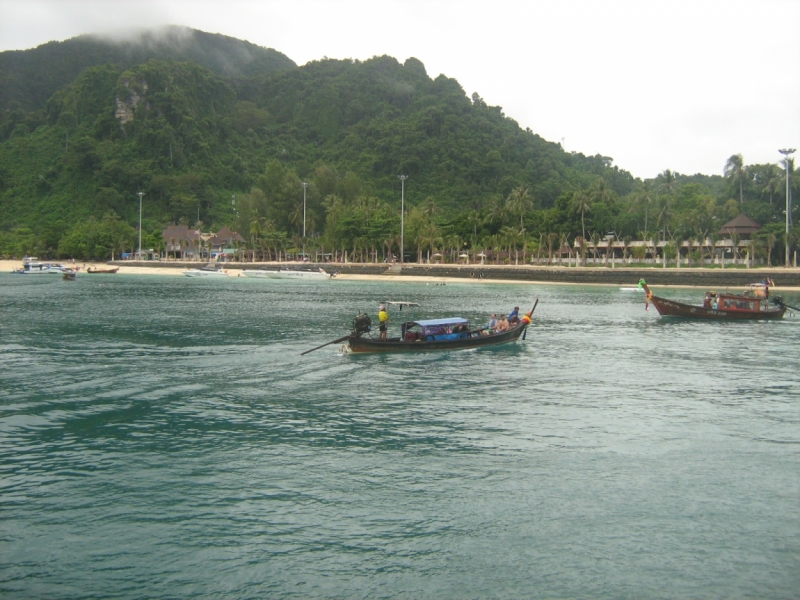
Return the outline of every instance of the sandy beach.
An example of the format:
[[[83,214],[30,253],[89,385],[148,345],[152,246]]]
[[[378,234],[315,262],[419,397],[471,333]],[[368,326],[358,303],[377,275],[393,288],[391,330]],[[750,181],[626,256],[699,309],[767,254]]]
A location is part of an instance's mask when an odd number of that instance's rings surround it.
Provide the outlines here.
[[[487,280],[448,277],[387,275],[348,274],[338,274],[335,279],[346,280],[373,280],[436,283],[510,283],[523,284],[546,283],[529,281],[525,282],[497,279]],[[119,265],[118,274],[174,276],[182,276],[186,266],[133,266]],[[89,268],[96,269],[109,268],[109,264],[102,262],[78,262],[74,264],[64,261],[60,263],[73,268],[79,268],[79,275],[84,274]],[[252,265],[237,263],[236,268],[225,268],[223,263],[223,270],[231,277],[245,276],[241,273],[244,268],[256,269],[263,265],[259,263]],[[0,272],[9,273],[21,267],[23,262],[16,260],[0,260]],[[51,262],[58,263],[58,260],[45,260],[41,262]],[[206,263],[197,263],[198,267]],[[299,267],[303,263],[298,263]]]
[[[119,274],[157,275],[182,276],[182,269],[169,267],[148,267],[126,266],[123,265],[119,267]],[[79,269],[79,274],[84,274],[88,268],[99,269],[109,268],[110,265],[104,262],[76,262],[73,264],[67,261],[61,261],[57,260],[43,260],[40,262],[49,262],[62,264],[71,268]],[[9,273],[22,267],[22,260],[0,260],[0,272]]]
[[[529,280],[494,278],[486,278],[456,277],[425,275],[373,274],[340,273],[336,275],[336,280],[406,282],[411,283],[426,283],[439,285],[456,284],[494,284],[591,286],[605,287],[618,285],[609,283],[599,283],[588,281],[550,281],[533,279]],[[118,273],[126,275],[152,275],[174,277],[182,277],[185,269],[199,267],[206,263],[197,263],[187,267],[187,263],[174,264],[153,262],[151,266],[142,266],[115,264],[119,269]],[[112,266],[104,262],[81,262],[71,263],[67,261],[45,260],[41,262],[54,262],[78,269],[79,276],[85,275],[88,269],[103,269]],[[257,269],[265,265],[261,263],[235,263],[236,267],[221,263],[222,269],[231,277],[244,277],[242,269]],[[0,273],[10,273],[23,265],[21,260],[0,260]],[[709,286],[701,285],[686,285],[672,283],[664,285],[656,285],[651,287],[688,288],[705,289]],[[788,292],[800,292],[800,286],[776,286],[776,289]],[[632,273],[631,282],[625,286],[635,286],[638,280]],[[754,281],[762,276],[754,269],[752,273]],[[337,265],[328,265],[325,270],[335,271]],[[489,265],[485,265],[480,268],[487,270],[493,267]],[[303,263],[296,263],[300,268]],[[730,286],[734,289],[740,286]]]

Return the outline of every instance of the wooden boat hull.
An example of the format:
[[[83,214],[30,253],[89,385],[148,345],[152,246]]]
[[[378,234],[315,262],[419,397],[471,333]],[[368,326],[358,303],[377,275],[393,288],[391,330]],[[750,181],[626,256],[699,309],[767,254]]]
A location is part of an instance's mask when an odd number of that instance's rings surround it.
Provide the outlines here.
[[[719,320],[747,320],[778,319],[782,318],[786,310],[784,306],[759,310],[736,310],[705,308],[702,306],[690,305],[679,302],[658,297],[653,295],[650,299],[661,316],[670,317]]]
[[[119,267],[110,268],[106,269],[96,269],[89,267],[86,272],[89,274],[115,274],[119,271]]]
[[[347,341],[351,353],[390,353],[425,352],[455,350],[485,347],[509,343],[518,340],[528,325],[524,322],[519,325],[505,332],[488,335],[478,335],[452,340],[430,341],[402,341],[398,338],[382,341],[377,339],[351,336]]]

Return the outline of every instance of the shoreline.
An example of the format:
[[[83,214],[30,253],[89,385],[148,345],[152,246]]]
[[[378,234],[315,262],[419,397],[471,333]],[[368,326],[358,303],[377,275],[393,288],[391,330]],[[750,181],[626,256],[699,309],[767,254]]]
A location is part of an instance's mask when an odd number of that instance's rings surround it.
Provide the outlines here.
[[[770,276],[776,282],[776,289],[795,292],[800,291],[800,268],[714,269],[678,268],[578,267],[517,265],[429,265],[409,264],[404,266],[402,274],[396,266],[389,272],[389,265],[352,263],[343,264],[263,263],[238,263],[220,263],[230,277],[240,277],[242,269],[258,269],[265,266],[278,267],[320,267],[330,272],[338,270],[337,279],[356,281],[379,281],[454,284],[513,284],[619,287],[634,287],[642,277],[653,287],[686,288],[691,289],[738,288]],[[195,268],[207,263],[175,261],[146,263],[129,261],[61,263],[67,266],[80,268],[79,275],[83,277],[87,268],[106,268],[111,265],[119,267],[119,275],[151,275],[181,277],[184,269]],[[0,260],[0,272],[10,273],[22,265],[21,260]]]

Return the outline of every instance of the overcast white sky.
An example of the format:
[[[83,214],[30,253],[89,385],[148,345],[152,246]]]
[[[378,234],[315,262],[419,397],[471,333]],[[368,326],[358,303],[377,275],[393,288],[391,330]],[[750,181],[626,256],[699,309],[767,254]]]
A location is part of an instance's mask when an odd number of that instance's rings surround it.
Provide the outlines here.
[[[566,150],[608,156],[638,177],[652,177],[667,168],[683,173],[721,174],[728,156],[741,153],[747,164],[779,161],[778,148],[800,147],[800,76],[799,65],[800,0],[293,0],[0,0],[0,50],[28,49],[49,41],[128,28],[175,24],[236,37],[283,52],[300,65],[324,57],[365,59],[386,53],[402,61],[413,55],[424,63],[431,78],[441,73],[458,80],[469,95],[477,91],[489,104],[502,106],[506,115],[549,140],[563,143]]]

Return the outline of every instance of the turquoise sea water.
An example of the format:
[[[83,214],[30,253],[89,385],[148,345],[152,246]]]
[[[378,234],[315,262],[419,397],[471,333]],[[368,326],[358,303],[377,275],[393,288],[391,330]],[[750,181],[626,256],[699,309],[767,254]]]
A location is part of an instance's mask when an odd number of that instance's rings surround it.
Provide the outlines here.
[[[0,275],[0,595],[4,598],[266,598],[487,598],[797,598],[800,586],[800,316],[773,323],[713,323],[661,320],[653,310],[645,313],[642,295],[611,288],[333,281],[313,283],[267,280],[85,275],[70,283],[55,278]],[[428,355],[342,356],[336,344],[301,358],[300,352],[343,335],[358,309],[375,314],[382,299],[421,302],[416,317],[463,316],[482,322],[490,313],[530,307],[535,296],[541,299],[526,341],[506,347]],[[699,302],[702,291],[673,290],[669,296]],[[392,312],[393,332],[402,316]]]

